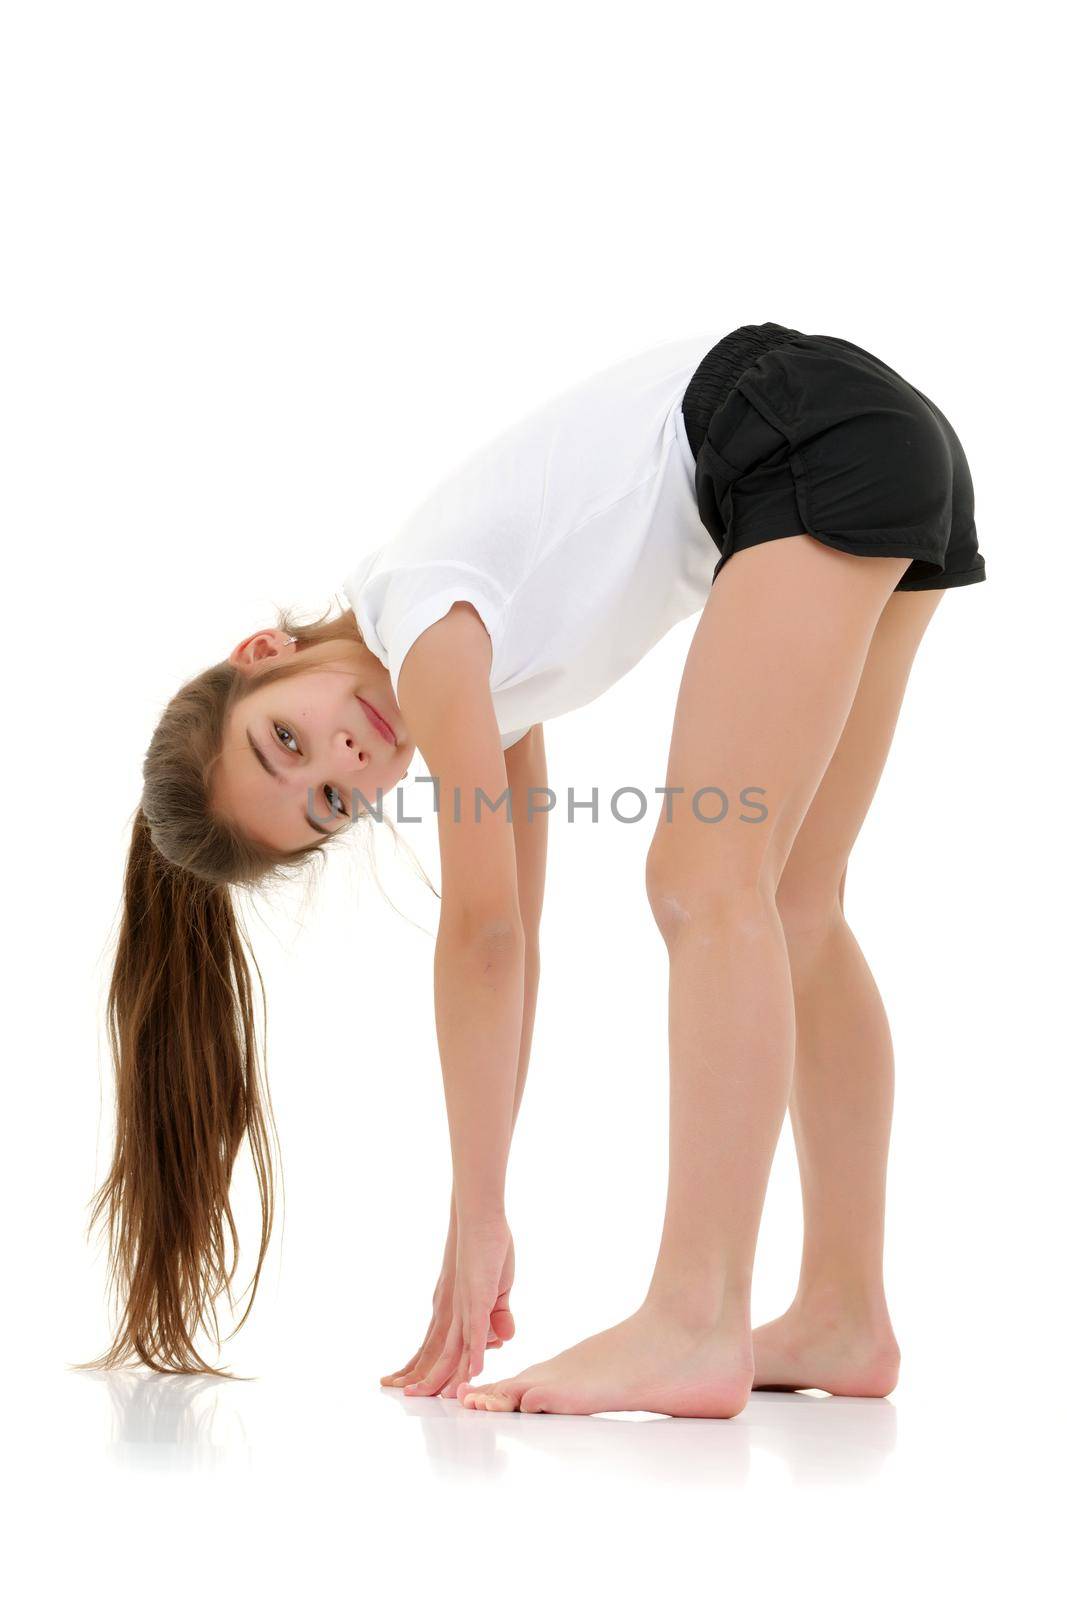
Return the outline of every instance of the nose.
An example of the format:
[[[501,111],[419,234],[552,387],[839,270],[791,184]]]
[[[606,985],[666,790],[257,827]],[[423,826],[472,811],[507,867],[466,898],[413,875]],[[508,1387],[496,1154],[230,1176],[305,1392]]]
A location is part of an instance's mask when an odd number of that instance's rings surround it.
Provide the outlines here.
[[[338,731],[334,746],[334,753],[343,771],[359,771],[365,763],[368,754],[353,731],[343,729]]]

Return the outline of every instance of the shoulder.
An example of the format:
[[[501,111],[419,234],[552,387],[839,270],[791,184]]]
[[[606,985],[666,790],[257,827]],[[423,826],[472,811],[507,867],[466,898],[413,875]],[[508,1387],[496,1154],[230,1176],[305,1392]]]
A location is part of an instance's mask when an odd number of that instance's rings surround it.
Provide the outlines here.
[[[439,615],[422,628],[406,650],[403,659],[404,670],[397,669],[398,682],[407,688],[416,681],[432,689],[434,682],[460,675],[485,677],[487,684],[492,660],[492,633],[479,604],[470,598],[460,597],[449,601]]]
[[[490,687],[493,647],[492,631],[477,605],[469,599],[458,596],[412,638],[395,665],[390,661],[397,697],[415,741],[433,770],[435,756],[445,765],[451,765],[461,750],[470,754],[475,768],[483,757],[491,754],[494,769],[503,756]]]

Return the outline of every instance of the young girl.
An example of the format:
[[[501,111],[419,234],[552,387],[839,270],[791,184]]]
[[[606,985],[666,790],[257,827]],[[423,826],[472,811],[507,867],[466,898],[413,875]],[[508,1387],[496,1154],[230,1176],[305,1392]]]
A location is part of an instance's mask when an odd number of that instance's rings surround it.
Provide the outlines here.
[[[846,864],[883,769],[915,650],[944,589],[983,580],[967,459],[943,412],[880,359],[846,340],[765,323],[661,346],[592,377],[502,433],[438,487],[388,543],[364,557],[343,585],[351,608],[330,622],[258,630],[176,694],[151,738],[126,871],[124,915],[107,1011],[119,1096],[115,1156],[92,1213],[108,1219],[112,1275],[122,1288],[123,1320],[101,1367],[136,1358],[159,1371],[213,1371],[194,1347],[234,1269],[226,1267],[232,1164],[247,1135],[263,1208],[251,1310],[273,1218],[268,1096],[259,1083],[251,976],[229,892],[276,876],[367,819],[419,750],[436,782],[442,887],[433,984],[454,1174],[449,1232],[429,1329],[415,1358],[382,1382],[482,1409],[583,1413],[631,1408],[704,1418],[736,1415],[754,1385],[884,1396],[895,1386],[899,1358],[882,1287],[883,1209],[893,1070],[890,1035],[878,991],[843,913]],[[629,1319],[512,1378],[473,1388],[486,1350],[512,1337],[513,1244],[505,1213],[505,1171],[531,1047],[546,848],[544,721],[591,701],[633,667],[674,624],[700,610],[674,712],[662,807],[646,861],[647,898],[669,954],[670,1174],[661,1244],[644,1301]],[[797,1296],[784,1316],[751,1331],[750,1272],[769,1168],[788,1104],[803,1182],[805,1237]]]

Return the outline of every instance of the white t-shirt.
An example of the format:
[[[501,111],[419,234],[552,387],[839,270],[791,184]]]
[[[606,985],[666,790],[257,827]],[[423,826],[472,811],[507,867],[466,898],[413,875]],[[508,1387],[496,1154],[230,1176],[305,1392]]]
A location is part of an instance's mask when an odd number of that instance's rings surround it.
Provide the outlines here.
[[[704,606],[719,553],[698,515],[694,484],[695,462],[685,431],[680,402],[693,371],[721,334],[712,332],[665,344],[597,373],[510,426],[467,459],[422,502],[386,543],[366,554],[342,584],[366,644],[388,669],[395,695],[403,659],[417,637],[461,599],[474,604],[492,641],[490,690],[505,750],[537,723],[589,703],[629,671],[672,626]]]

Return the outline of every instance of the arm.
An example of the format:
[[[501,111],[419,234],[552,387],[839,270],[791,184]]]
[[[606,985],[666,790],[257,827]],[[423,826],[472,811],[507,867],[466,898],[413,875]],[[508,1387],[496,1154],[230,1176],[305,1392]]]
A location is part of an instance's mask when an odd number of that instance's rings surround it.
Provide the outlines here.
[[[514,1250],[504,1211],[505,1177],[515,1111],[518,1061],[522,1032],[526,959],[513,830],[503,798],[508,778],[489,686],[493,644],[475,607],[462,600],[416,638],[402,662],[397,689],[411,731],[436,783],[443,896],[434,965],[435,1010],[453,1162],[452,1220],[428,1341],[418,1359],[424,1374],[405,1385],[405,1392],[455,1397],[459,1385],[481,1372],[487,1340],[508,1336],[510,1319],[507,1301],[514,1273]],[[486,798],[476,810],[477,790]]]
[[[512,809],[519,905],[524,938],[523,1007],[511,1130],[514,1130],[528,1073],[540,974],[539,927],[543,904],[547,860],[548,812],[542,809],[544,795],[534,795],[533,816],[528,815],[527,789],[547,789],[547,767],[542,726],[538,724],[504,754],[508,785],[512,792]],[[452,1191],[446,1261],[450,1242],[453,1249],[457,1223],[456,1187]]]
[[[453,1163],[453,1193],[458,1223],[503,1216],[506,1169],[514,1117],[517,1070],[523,1015],[524,954],[521,925],[504,922],[477,933],[441,925],[435,950],[434,985],[438,1043],[443,1075]]]
[[[542,726],[538,724],[504,754],[509,787],[512,791],[513,823],[520,912],[524,935],[523,1016],[513,1113],[513,1127],[518,1115],[528,1071],[540,974],[539,947],[539,927],[543,905],[547,859],[548,815],[543,794],[534,794],[531,808],[527,804],[527,791],[547,789],[547,767]]]
[[[535,795],[530,817],[526,796],[529,789],[547,789],[547,766],[542,725],[532,727],[524,738],[504,752],[505,767],[511,795],[519,906],[524,939],[523,1006],[512,1121],[514,1130],[528,1074],[540,973],[539,927],[543,904],[547,858],[548,816],[543,795]],[[456,1222],[456,1196],[453,1188],[450,1216],[450,1233],[454,1234]]]
[[[476,789],[493,802],[507,789],[508,779],[488,684],[492,653],[491,641],[476,610],[468,602],[457,602],[448,613],[419,636],[404,659],[397,688],[411,731],[437,785],[442,900],[434,966],[435,1013],[452,1152],[456,1210],[459,1223],[503,1215],[505,1175],[515,1106],[518,1058],[523,1024],[525,947],[513,828],[503,804],[496,810],[483,800],[476,812]]]

